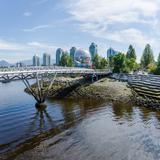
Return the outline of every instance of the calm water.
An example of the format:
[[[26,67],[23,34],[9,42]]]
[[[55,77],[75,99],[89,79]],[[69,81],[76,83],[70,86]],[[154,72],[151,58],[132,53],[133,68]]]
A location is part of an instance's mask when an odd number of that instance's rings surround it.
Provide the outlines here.
[[[69,100],[47,100],[48,107],[43,111],[37,111],[34,106],[35,102],[32,97],[23,92],[25,86],[20,82],[14,82],[6,84],[0,84],[0,159],[35,160],[105,160],[160,160],[160,112],[141,107],[118,104],[114,104],[88,100],[75,100],[77,101]]]

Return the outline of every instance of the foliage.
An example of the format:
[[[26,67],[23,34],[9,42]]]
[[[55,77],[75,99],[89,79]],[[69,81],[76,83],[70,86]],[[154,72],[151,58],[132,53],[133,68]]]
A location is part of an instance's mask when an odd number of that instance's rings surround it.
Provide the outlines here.
[[[159,52],[159,56],[158,56],[156,69],[154,73],[155,74],[156,74],[160,75],[160,54]]]
[[[108,64],[107,60],[103,57],[103,58],[100,59],[100,69],[106,69]]]
[[[132,45],[130,45],[127,52],[126,57],[128,59],[135,59],[136,61],[136,55],[135,50]]]
[[[121,53],[119,53],[113,57],[113,71],[114,73],[118,73],[123,72],[123,71],[125,67],[125,55]]]
[[[143,54],[141,58],[141,66],[144,68],[148,68],[148,65],[154,63],[154,59],[153,52],[150,45],[148,43],[145,47],[144,52],[143,50]]]
[[[100,58],[97,53],[93,58],[93,63],[92,63],[95,68],[98,69],[100,64]]]
[[[93,58],[93,65],[95,69],[103,69],[107,68],[108,63],[106,59],[102,57],[100,57],[97,53]]]
[[[139,67],[139,66],[136,61],[135,57],[133,58],[126,58],[128,57],[123,54],[123,53],[119,53],[113,57],[113,72],[118,73],[122,72],[127,73],[131,73],[129,72],[134,71],[140,68]]]
[[[110,56],[108,59],[109,67],[112,68],[113,68],[114,64],[114,58],[113,57],[115,56]]]
[[[69,56],[68,59],[67,67],[73,67],[74,65],[73,59]]]
[[[134,58],[128,59],[127,57],[125,60],[125,68],[127,68],[127,73],[128,73],[134,70],[135,69],[135,65],[136,63]]]
[[[139,63],[136,62],[134,68],[135,66],[134,71],[140,70],[140,68],[141,68]]]
[[[63,53],[62,57],[61,55],[60,66],[64,66],[71,67],[73,66],[73,60],[72,59],[67,52]]]
[[[148,69],[149,73],[154,73],[152,74],[156,73],[157,67],[155,64],[156,63],[151,63],[148,65]]]
[[[159,52],[157,63],[157,67],[160,67],[160,54]]]

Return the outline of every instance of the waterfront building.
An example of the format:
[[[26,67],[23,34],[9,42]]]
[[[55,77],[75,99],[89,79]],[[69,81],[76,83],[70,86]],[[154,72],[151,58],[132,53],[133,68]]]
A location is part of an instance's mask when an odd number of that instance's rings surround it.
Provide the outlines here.
[[[107,51],[107,57],[108,59],[113,56],[117,54],[119,52],[117,51],[116,51],[112,48],[110,47]]]
[[[16,65],[16,67],[20,68],[18,67],[24,67],[25,65],[21,62],[17,62]]]
[[[90,54],[87,50],[79,49],[77,50],[76,51],[74,57],[74,62],[76,67],[86,67],[87,68],[91,66],[91,55]]]
[[[43,56],[43,66],[50,66],[51,64],[51,58],[50,54],[44,53]]]
[[[94,57],[97,53],[98,55],[98,50],[97,46],[94,42],[92,43],[91,44],[89,48],[89,51],[91,56],[91,60],[93,60]]]
[[[40,66],[40,58],[36,55],[34,55],[32,61],[33,59],[33,66]]]
[[[60,63],[61,57],[64,52],[63,49],[59,48],[56,50],[56,65],[59,65]]]
[[[76,51],[76,47],[72,47],[70,50],[70,56],[72,59],[73,60],[74,60],[74,56]]]

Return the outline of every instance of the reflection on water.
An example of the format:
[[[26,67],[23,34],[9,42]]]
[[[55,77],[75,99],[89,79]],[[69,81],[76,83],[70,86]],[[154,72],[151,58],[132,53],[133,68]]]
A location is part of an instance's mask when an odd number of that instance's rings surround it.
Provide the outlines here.
[[[14,82],[6,84],[0,84],[0,91],[1,94],[0,99],[0,159],[15,159],[20,160],[24,159],[31,160],[51,159],[56,160],[76,160],[123,160],[160,160],[160,112],[141,107],[123,104],[102,102],[93,100],[48,100],[47,103],[48,107],[44,110],[36,110],[34,106],[35,102],[32,97],[23,92],[24,87],[22,83],[18,82]]]

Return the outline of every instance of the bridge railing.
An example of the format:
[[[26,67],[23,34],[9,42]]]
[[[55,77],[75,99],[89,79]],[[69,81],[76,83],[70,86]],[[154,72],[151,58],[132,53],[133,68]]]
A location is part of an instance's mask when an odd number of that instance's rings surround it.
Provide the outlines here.
[[[38,71],[39,69],[39,71],[44,70],[54,70],[57,69],[55,70],[62,69],[74,69],[79,70],[77,69],[82,70],[86,70],[88,69],[86,68],[72,67],[68,67],[54,66],[39,66],[35,67],[37,66],[33,67],[35,66],[32,66],[28,67],[16,67],[4,68],[0,68],[0,72],[5,72],[20,71],[34,71],[34,70]],[[92,70],[90,69],[89,69],[88,70]]]

